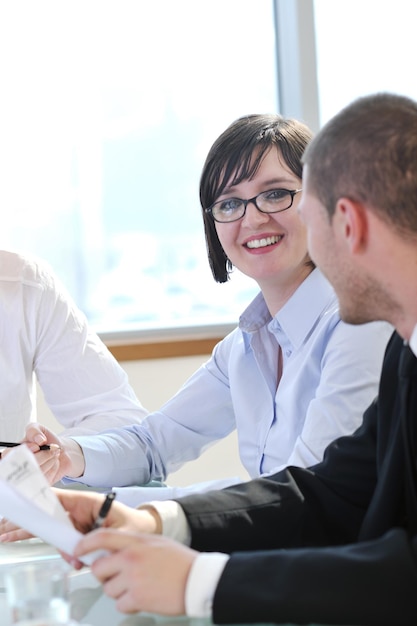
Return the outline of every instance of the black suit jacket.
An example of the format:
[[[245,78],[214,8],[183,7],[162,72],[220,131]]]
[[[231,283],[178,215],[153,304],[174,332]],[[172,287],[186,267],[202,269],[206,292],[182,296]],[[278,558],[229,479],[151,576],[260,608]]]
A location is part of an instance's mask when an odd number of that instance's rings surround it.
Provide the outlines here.
[[[378,399],[365,412],[363,423],[353,436],[338,439],[327,448],[323,462],[309,469],[289,468],[270,477],[255,480],[223,490],[184,498],[179,501],[186,514],[192,533],[192,547],[201,551],[222,551],[232,554],[219,582],[213,605],[213,620],[218,623],[258,622],[386,625],[393,626],[417,624],[417,548],[416,459],[414,433],[417,420],[417,360],[398,335],[394,334],[387,348],[382,372]],[[409,362],[410,380],[403,392],[399,375],[400,358]]]

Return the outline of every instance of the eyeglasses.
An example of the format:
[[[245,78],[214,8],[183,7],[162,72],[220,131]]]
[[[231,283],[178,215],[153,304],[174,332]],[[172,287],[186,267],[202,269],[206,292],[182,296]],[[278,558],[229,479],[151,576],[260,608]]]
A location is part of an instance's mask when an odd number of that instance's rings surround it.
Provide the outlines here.
[[[274,189],[263,192],[252,198],[246,200],[238,198],[227,198],[214,203],[211,207],[204,210],[212,215],[215,221],[221,223],[227,223],[239,220],[245,216],[247,205],[252,202],[259,211],[266,214],[284,211],[290,208],[293,204],[294,196],[303,189],[290,190],[284,189]]]

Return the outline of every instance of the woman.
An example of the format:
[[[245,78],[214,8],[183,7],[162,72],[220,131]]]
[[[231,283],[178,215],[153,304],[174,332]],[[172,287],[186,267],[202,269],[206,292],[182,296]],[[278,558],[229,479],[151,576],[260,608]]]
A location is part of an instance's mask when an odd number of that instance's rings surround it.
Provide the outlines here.
[[[309,466],[319,461],[327,444],[338,436],[352,432],[360,424],[363,411],[376,395],[384,350],[392,328],[383,322],[354,327],[345,324],[339,319],[337,299],[331,286],[311,261],[307,252],[306,231],[297,211],[302,185],[301,157],[311,137],[311,131],[302,123],[276,115],[250,115],[237,120],[216,140],[207,157],[201,177],[200,194],[209,259],[215,281],[226,282],[235,267],[258,282],[261,291],[240,317],[239,326],[216,346],[211,357],[160,410],[151,414],[140,424],[107,431],[93,437],[58,438],[39,425],[28,427],[27,440],[41,444],[57,442],[62,452],[38,452],[38,460],[52,483],[64,475],[96,487],[146,484],[149,480],[163,480],[187,461],[196,458],[211,444],[237,429],[240,458],[250,476],[255,477],[289,465]],[[157,498],[172,497],[169,489],[158,489]]]

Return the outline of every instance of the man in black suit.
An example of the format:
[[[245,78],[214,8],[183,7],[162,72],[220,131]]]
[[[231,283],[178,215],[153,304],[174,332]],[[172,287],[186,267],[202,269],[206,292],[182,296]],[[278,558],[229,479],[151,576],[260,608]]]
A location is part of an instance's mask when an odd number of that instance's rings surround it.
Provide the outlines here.
[[[122,612],[145,610],[168,614],[211,615],[216,623],[251,622],[354,624],[399,626],[417,624],[417,441],[417,103],[395,95],[379,94],[357,100],[332,119],[309,145],[304,158],[303,195],[299,209],[307,227],[310,255],[336,288],[343,320],[356,324],[383,318],[397,328],[386,350],[379,395],[365,413],[362,426],[353,436],[341,438],[328,447],[323,462],[309,469],[291,467],[275,475],[206,494],[190,496],[177,502],[153,503],[138,512],[115,503],[102,530],[85,535],[76,549],[76,556],[105,547],[111,554],[97,560],[92,569]],[[62,492],[60,498],[80,528],[88,531],[103,499],[98,494]],[[178,539],[189,548],[157,533]]]

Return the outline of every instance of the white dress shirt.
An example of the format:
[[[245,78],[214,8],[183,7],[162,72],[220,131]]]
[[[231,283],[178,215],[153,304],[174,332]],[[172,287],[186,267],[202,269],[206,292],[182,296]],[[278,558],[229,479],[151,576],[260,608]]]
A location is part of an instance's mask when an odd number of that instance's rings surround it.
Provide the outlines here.
[[[197,458],[210,445],[237,429],[240,460],[252,478],[290,465],[309,466],[319,461],[327,444],[340,435],[349,434],[360,424],[364,410],[376,396],[384,350],[392,329],[388,324],[380,322],[358,326],[348,325],[340,321],[337,299],[331,286],[317,268],[309,275],[275,317],[271,318],[262,294],[258,295],[241,316],[239,326],[216,346],[211,357],[160,410],[150,414],[142,423],[91,437],[75,437],[83,449],[86,467],[82,481],[93,486],[120,486],[144,484],[151,480],[163,480],[187,461]],[[283,371],[279,386],[277,368],[279,345],[283,355]],[[162,489],[157,497],[173,497]],[[146,492],[136,503],[150,498]]]
[[[413,331],[409,342],[410,348],[417,357],[417,323]]]
[[[37,420],[34,375],[38,380],[47,404],[56,418],[63,426],[66,433],[91,433],[108,428],[141,421],[147,413],[138,400],[128,383],[127,375],[98,337],[89,330],[85,317],[75,305],[60,283],[45,263],[13,252],[0,251],[0,440],[20,441],[24,435],[24,430],[29,421]]]

